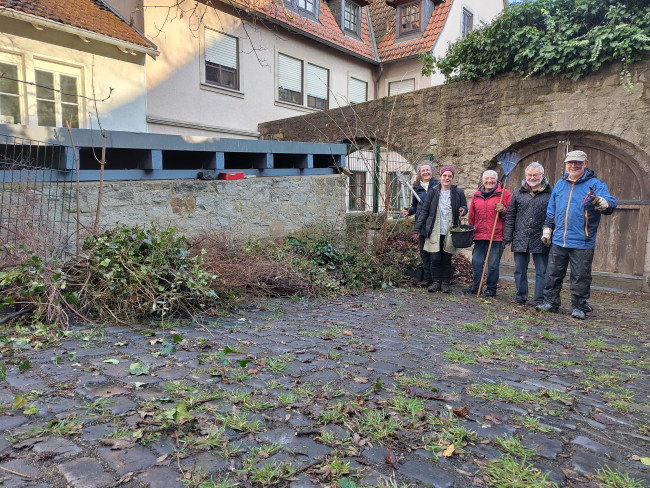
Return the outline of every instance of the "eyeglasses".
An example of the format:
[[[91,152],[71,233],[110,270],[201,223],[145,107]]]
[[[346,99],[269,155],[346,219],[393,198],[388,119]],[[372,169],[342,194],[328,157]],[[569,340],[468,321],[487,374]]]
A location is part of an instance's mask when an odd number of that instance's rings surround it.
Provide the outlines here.
[[[540,173],[537,173],[533,174],[526,174],[526,177],[533,178],[537,178],[542,177],[542,174]]]
[[[565,164],[568,165],[581,166],[585,164],[584,161],[566,161]]]

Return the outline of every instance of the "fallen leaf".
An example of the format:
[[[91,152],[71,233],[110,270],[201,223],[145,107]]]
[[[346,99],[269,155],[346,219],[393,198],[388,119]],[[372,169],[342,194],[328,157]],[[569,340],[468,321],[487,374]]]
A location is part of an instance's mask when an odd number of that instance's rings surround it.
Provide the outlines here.
[[[387,448],[387,454],[385,458],[386,463],[390,464],[393,468],[397,468],[397,460],[395,455],[393,451],[389,448]]]
[[[355,382],[360,383],[366,383],[370,380],[366,377],[355,377],[354,380]]]
[[[500,415],[495,413],[491,413],[489,414],[484,416],[485,419],[495,424],[501,424],[505,423],[505,419]]]
[[[108,359],[103,360],[104,363],[117,364],[119,364],[119,360],[118,359],[110,358]]]
[[[455,450],[454,446],[452,443],[450,446],[446,448],[443,452],[443,456],[446,457],[451,457]]]
[[[134,447],[135,443],[134,439],[127,437],[123,437],[121,438],[105,438],[99,440],[105,445],[110,446],[112,451],[113,450],[126,449]]]
[[[355,334],[351,331],[345,330],[344,332],[343,330],[343,335],[348,336],[352,336]]]
[[[641,463],[647,466],[650,465],[650,457],[641,457],[640,459]]]
[[[592,419],[602,424],[607,425],[613,425],[617,422],[615,422],[608,417],[602,414],[595,414],[591,416]]]
[[[468,417],[469,415],[469,411],[467,407],[463,406],[457,409],[452,409],[453,414],[454,414],[459,417]]]

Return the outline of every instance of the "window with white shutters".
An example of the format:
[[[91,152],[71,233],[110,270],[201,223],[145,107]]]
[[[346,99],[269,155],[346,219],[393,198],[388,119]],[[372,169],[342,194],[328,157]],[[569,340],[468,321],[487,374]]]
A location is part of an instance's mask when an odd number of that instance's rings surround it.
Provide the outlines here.
[[[403,80],[393,82],[389,82],[389,96],[396,95],[409,92],[414,91],[415,87],[415,78]]]
[[[328,108],[328,100],[329,88],[328,84],[329,78],[329,70],[312,64],[307,63],[307,75],[306,79],[307,83],[307,103],[309,107],[324,110]]]
[[[362,103],[367,101],[368,83],[364,81],[357,79],[353,77],[350,77],[349,82],[349,93],[348,100],[349,104],[358,103]]]
[[[278,56],[278,99],[282,101],[298,104],[303,104],[303,64],[301,60],[279,53]]]
[[[205,47],[204,51],[205,65],[205,82],[236,90],[239,90],[238,58],[238,39],[234,37],[206,28],[204,31]]]

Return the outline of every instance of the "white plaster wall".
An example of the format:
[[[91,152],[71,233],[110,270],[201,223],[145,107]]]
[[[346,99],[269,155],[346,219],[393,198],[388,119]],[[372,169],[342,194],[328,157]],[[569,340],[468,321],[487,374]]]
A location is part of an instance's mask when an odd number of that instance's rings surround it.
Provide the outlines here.
[[[388,96],[389,90],[389,83],[414,78],[415,80],[415,90],[417,90],[431,86],[430,77],[426,77],[421,75],[422,63],[417,59],[410,59],[393,63],[384,64],[384,71],[379,82],[379,90],[380,96]]]
[[[85,42],[76,36],[48,29],[37,31],[31,24],[4,18],[0,24],[0,52],[20,60],[23,81],[34,83],[34,61],[39,59],[80,69],[81,78],[81,94],[91,98],[106,99],[98,102],[96,108],[103,128],[109,130],[146,132],[147,128],[145,119],[146,109],[144,54],[134,56],[122,54],[116,46],[104,45],[98,41]],[[22,125],[37,125],[36,110],[35,86],[22,83],[21,90]],[[97,128],[97,121],[94,103],[90,100],[82,100],[80,107],[80,125],[84,128]],[[116,53],[114,58],[102,53]],[[36,40],[38,36],[49,41]]]
[[[497,15],[503,11],[503,0],[454,0],[446,21],[445,25],[433,49],[432,53],[436,58],[440,58],[444,57],[450,44],[461,38],[462,26],[462,15],[463,7],[474,13],[474,28],[479,28],[481,20],[487,24],[491,23]],[[442,85],[445,81],[444,76],[438,72],[431,76],[431,81],[430,86]]]
[[[164,0],[154,0],[145,2],[145,35],[156,44],[161,54],[157,59],[147,59],[148,116],[150,132],[231,137],[257,138],[257,123],[311,113],[314,109],[277,101],[276,61],[278,52],[303,60],[303,67],[309,62],[330,70],[330,92],[329,103],[331,108],[347,104],[348,78],[352,76],[368,82],[369,99],[373,98],[374,89],[371,64],[301,36],[290,34],[278,28],[247,24],[244,29],[240,18],[209,8],[201,11],[201,22],[194,16],[167,16],[168,10],[154,8],[154,4],[169,3]],[[239,37],[240,91],[234,91],[215,87],[201,83],[203,31],[204,26]]]

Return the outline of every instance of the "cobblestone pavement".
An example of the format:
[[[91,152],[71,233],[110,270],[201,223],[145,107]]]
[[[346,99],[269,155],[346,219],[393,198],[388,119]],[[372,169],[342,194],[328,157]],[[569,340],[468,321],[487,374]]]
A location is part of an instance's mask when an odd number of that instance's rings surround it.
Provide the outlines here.
[[[540,315],[531,308],[511,303],[512,285],[507,283],[491,300],[462,296],[457,286],[449,296],[418,289],[389,289],[322,301],[264,300],[224,318],[129,326],[77,327],[53,349],[32,350],[14,338],[13,356],[5,355],[6,377],[0,384],[0,479],[5,487],[172,487],[283,486],[301,488],[320,486],[433,487],[530,486],[547,474],[546,486],[599,487],[603,469],[628,476],[640,486],[650,486],[650,419],[648,296],[597,291],[591,297],[594,312],[585,322],[572,319],[564,309],[561,314]],[[531,478],[518,484],[498,484],[498,472],[514,462],[517,473],[529,472]]]

